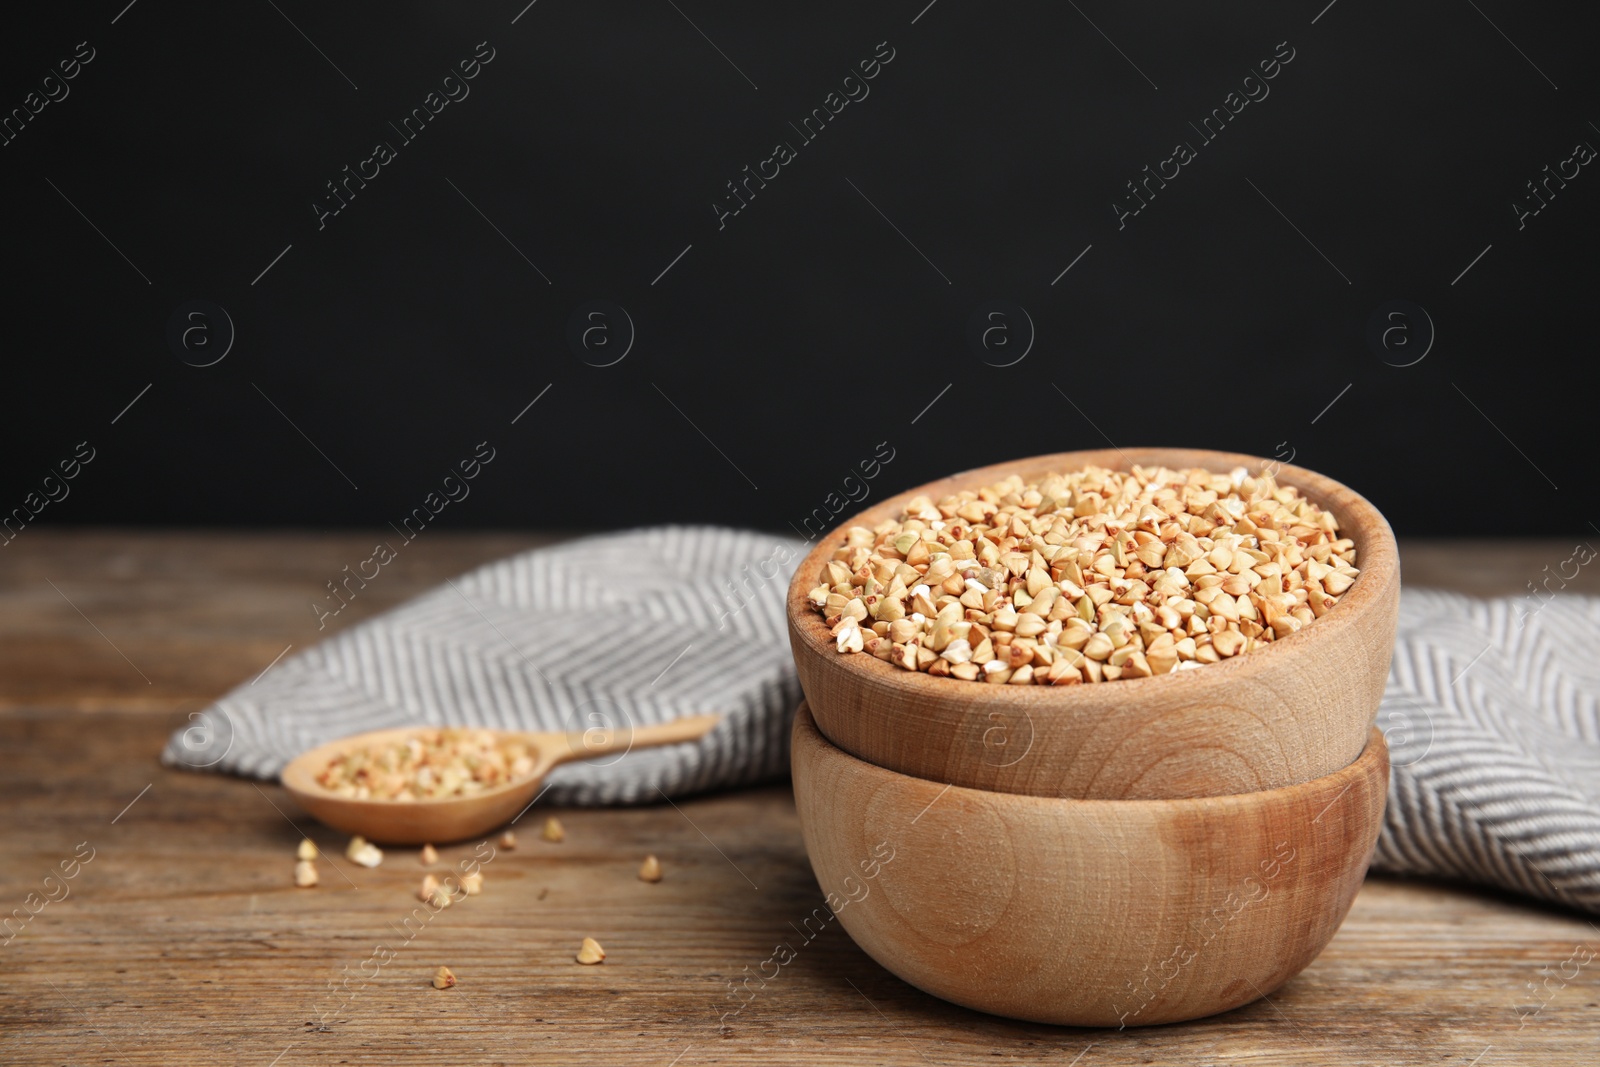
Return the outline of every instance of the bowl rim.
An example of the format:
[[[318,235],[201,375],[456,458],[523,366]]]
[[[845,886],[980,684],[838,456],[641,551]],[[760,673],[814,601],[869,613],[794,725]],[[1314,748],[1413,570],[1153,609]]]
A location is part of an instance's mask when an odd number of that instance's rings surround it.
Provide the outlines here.
[[[796,710],[791,736],[791,751],[797,759],[802,744],[794,743],[802,733],[812,735],[802,743],[815,745],[825,758],[837,757],[859,766],[851,767],[851,773],[875,777],[882,786],[900,779],[926,791],[938,790],[938,798],[950,793],[984,803],[1060,811],[1063,806],[1076,806],[1083,811],[1154,812],[1184,806],[1199,809],[1223,807],[1265,807],[1288,801],[1293,795],[1331,788],[1346,780],[1352,783],[1372,775],[1375,765],[1382,763],[1386,781],[1390,773],[1386,736],[1378,726],[1370,726],[1361,752],[1351,763],[1320,777],[1263,790],[1170,798],[1093,798],[1048,796],[981,789],[942,782],[888,768],[857,756],[831,741],[819,726],[804,697]]]
[[[1399,553],[1391,528],[1377,508],[1348,486],[1310,469],[1248,454],[1169,446],[1142,446],[1043,454],[970,469],[917,485],[860,511],[829,529],[802,559],[792,576],[786,606],[791,635],[812,654],[835,659],[840,670],[858,674],[862,680],[943,700],[981,686],[984,701],[1066,713],[1099,705],[1124,693],[1150,699],[1181,698],[1181,687],[1241,681],[1274,667],[1321,638],[1365,624],[1368,611],[1379,604],[1399,574]],[[1241,466],[1254,470],[1276,463],[1278,484],[1292,486],[1337,515],[1343,537],[1361,532],[1359,576],[1334,607],[1312,624],[1251,651],[1196,669],[1102,683],[1071,685],[996,685],[905,670],[865,653],[839,654],[825,623],[806,598],[822,566],[849,526],[879,523],[917,495],[939,496],[996,482],[1012,474],[1030,475],[1073,471],[1092,465],[1122,471],[1134,466],[1200,466],[1220,473]]]

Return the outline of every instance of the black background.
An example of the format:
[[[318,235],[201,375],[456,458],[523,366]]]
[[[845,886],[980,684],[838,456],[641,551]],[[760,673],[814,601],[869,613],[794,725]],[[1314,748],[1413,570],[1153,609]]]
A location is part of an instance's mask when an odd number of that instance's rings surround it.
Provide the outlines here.
[[[1600,519],[1592,491],[1593,244],[1600,179],[1588,166],[1520,229],[1512,203],[1581,141],[1597,144],[1592,15],[1576,6],[1532,9],[1495,1],[1406,4],[999,5],[950,0],[784,6],[686,0],[630,4],[314,5],[298,0],[218,6],[117,0],[31,14],[0,42],[0,109],[14,108],[83,40],[96,56],[0,153],[6,213],[6,379],[0,510],[10,511],[86,439],[97,457],[36,522],[377,527],[409,512],[485,439],[497,457],[441,522],[464,527],[602,528],[658,521],[715,521],[784,530],[815,508],[883,441],[895,452],[873,495],[986,462],[1071,448],[1173,443],[1288,456],[1348,483],[1379,504],[1401,534],[1578,533]],[[195,298],[222,305],[238,330],[228,357],[208,368],[186,366],[166,340],[173,310]],[[588,366],[567,345],[569,316],[592,299],[624,306],[638,337],[620,363]],[[1372,312],[1393,299],[1424,307],[1438,337],[1421,363],[1390,367],[1364,336]],[[967,345],[968,318],[988,300],[1025,307],[1037,337],[1020,363],[991,367]],[[495,59],[408,145],[390,129],[485,41]],[[1191,130],[1282,43],[1295,57],[1210,145]],[[895,57],[811,144],[791,130],[882,43]],[[1199,155],[1120,231],[1112,201],[1181,139]],[[382,139],[398,146],[397,159],[320,229],[313,205]],[[782,140],[799,156],[721,230],[713,205]]]

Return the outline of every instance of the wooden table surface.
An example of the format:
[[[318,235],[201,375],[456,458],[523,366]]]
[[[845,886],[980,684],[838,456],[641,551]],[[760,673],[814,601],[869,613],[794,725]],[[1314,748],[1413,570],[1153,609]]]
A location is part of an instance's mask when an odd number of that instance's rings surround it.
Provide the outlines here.
[[[773,1063],[1310,1064],[1585,1065],[1600,1063],[1600,963],[1562,968],[1576,947],[1600,956],[1600,932],[1583,917],[1469,889],[1371,877],[1326,953],[1272,998],[1202,1022],[1117,1032],[1013,1023],[951,1006],[900,982],[865,956],[834,923],[809,943],[795,929],[820,901],[786,785],[638,809],[561,811],[567,842],[538,842],[534,808],[515,851],[498,851],[485,868],[485,893],[406,928],[421,870],[414,852],[395,849],[371,871],[343,860],[341,837],[304,821],[277,786],[161,768],[155,757],[167,734],[214,697],[321,636],[308,603],[345,564],[367,557],[372,537],[355,534],[177,534],[30,529],[0,552],[0,903],[27,912],[53,896],[0,950],[0,1064],[644,1064]],[[1567,542],[1403,544],[1407,581],[1481,593],[1512,592],[1571,552]],[[471,566],[549,538],[429,533],[333,621],[348,626]],[[729,980],[754,973],[782,941],[798,952],[726,1026]],[[318,889],[295,889],[290,882],[298,833],[293,821],[329,851]],[[572,958],[582,936],[597,937],[610,955],[601,967],[578,966]],[[661,857],[667,878],[654,886],[637,881],[634,870],[647,851]],[[92,855],[68,883],[44,882],[61,862]],[[435,991],[428,978],[443,963],[459,976],[456,989]],[[1572,588],[1600,593],[1590,568]],[[444,849],[447,862],[473,849]]]

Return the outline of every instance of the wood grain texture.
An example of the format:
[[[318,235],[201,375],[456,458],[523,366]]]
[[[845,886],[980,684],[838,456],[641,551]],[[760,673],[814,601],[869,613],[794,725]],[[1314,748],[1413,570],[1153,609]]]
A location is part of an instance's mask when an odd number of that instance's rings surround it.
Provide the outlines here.
[[[298,1065],[657,1064],[1038,1064],[1058,1067],[1418,1065],[1591,1067],[1600,1056],[1600,974],[1593,963],[1569,980],[1558,976],[1577,945],[1600,953],[1600,933],[1586,919],[1502,896],[1430,882],[1369,877],[1329,948],[1270,998],[1203,1021],[1115,1032],[1019,1023],[948,1005],[879,968],[834,922],[809,941],[795,931],[824,901],[805,854],[790,789],[778,786],[625,811],[560,811],[568,841],[547,846],[530,833],[485,868],[486,894],[441,913],[322,1030],[314,1026],[329,981],[356,972],[410,911],[422,868],[399,849],[373,872],[345,863],[339,836],[311,830],[332,856],[315,891],[290,885],[297,832],[274,807],[292,811],[281,788],[160,768],[155,754],[199,702],[259,673],[288,642],[308,643],[317,634],[305,600],[345,562],[369,555],[374,534],[209,535],[31,529],[0,553],[0,812],[0,912],[10,912],[83,840],[98,851],[62,900],[48,905],[0,953],[0,1063],[15,1064],[258,1065]],[[1401,544],[1408,575],[1508,595],[1571,553],[1569,541]],[[413,592],[540,538],[442,535],[418,541],[401,577]],[[780,941],[799,950],[739,1012],[728,981],[767,974]],[[58,583],[153,680],[147,685],[42,579]],[[597,936],[609,953],[598,968],[570,962],[582,936]],[[646,851],[660,856],[667,875],[657,886],[638,882],[634,871]],[[427,980],[440,963],[453,967],[462,984],[440,993]],[[1600,571],[1587,567],[1570,588],[1600,594]],[[473,852],[443,849],[447,862]]]
[[[791,641],[803,687],[821,732],[836,745],[869,762],[914,776],[971,788],[1044,796],[1108,799],[1173,798],[1271,789],[1324,776],[1346,766],[1360,754],[1379,707],[1392,652],[1400,585],[1399,558],[1389,525],[1370,503],[1337,482],[1302,468],[1281,464],[1278,479],[1334,513],[1357,548],[1361,575],[1330,612],[1302,630],[1256,650],[1200,669],[1153,677],[1068,686],[994,686],[910,672],[865,654],[840,654],[806,595],[843,537],[843,527],[821,537],[791,580],[788,608]],[[842,524],[872,526],[899,513],[914,495],[940,497],[1020,474],[1027,478],[1094,465],[1126,471],[1131,465],[1258,469],[1268,460],[1239,454],[1173,449],[1121,449],[1034,457],[958,474],[887,499]]]
[[[319,627],[312,603],[332,604],[326,585],[372,555],[377,541],[399,541],[391,531],[339,533],[269,532],[219,536],[193,532],[147,532],[114,529],[62,530],[35,527],[0,549],[6,611],[0,617],[0,708],[44,706],[99,711],[203,707],[222,692],[263,672],[288,645],[299,649],[417,595],[477,565],[558,540],[551,535],[507,534],[462,536],[426,531],[409,544],[345,607]]]
[[[802,703],[792,733],[795,798],[811,864],[843,926],[868,955],[916,987],[961,1005],[1033,1022],[1102,1027],[1154,1025],[1215,1015],[1273,993],[1314,959],[1332,938],[1361,884],[1381,826],[1388,781],[1387,746],[1375,728],[1361,757],[1335,774],[1271,791],[1175,800],[1081,800],[970,790],[906,776],[860,761],[827,742]]]

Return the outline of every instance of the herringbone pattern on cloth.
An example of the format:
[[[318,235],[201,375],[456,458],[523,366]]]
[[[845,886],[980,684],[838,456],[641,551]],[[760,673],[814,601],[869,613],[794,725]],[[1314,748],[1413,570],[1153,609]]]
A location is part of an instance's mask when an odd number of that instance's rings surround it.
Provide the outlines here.
[[[1379,721],[1390,741],[1393,770],[1385,824],[1372,869],[1466,879],[1600,913],[1600,597],[1558,596],[1533,611],[1524,599],[1480,599],[1432,590],[1405,589],[1402,596],[1397,645]]]
[[[586,538],[492,562],[287,659],[256,682],[241,685],[172,736],[162,756],[165,763],[272,778],[300,751],[353,733],[409,724],[580,732],[592,727],[635,728],[702,712],[720,712],[725,718],[703,742],[650,749],[560,767],[550,776],[547,800],[561,804],[642,803],[787,775],[789,719],[801,696],[785,636],[784,595],[800,542],[723,528],[663,527]]]

